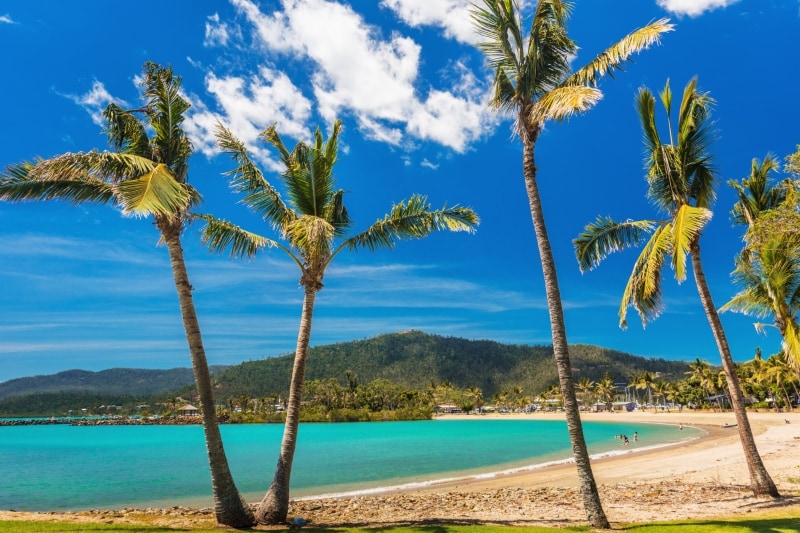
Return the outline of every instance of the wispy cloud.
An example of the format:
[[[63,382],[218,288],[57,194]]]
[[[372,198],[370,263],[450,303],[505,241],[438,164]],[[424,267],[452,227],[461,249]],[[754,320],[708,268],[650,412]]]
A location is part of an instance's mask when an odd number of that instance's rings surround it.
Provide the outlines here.
[[[701,15],[707,11],[719,8],[723,8],[737,3],[740,0],[657,0],[657,4],[668,11],[678,15],[687,15],[691,17],[695,17]]]
[[[122,99],[114,97],[108,92],[102,82],[95,80],[91,88],[88,92],[81,95],[63,95],[65,96],[86,110],[90,115],[94,123],[101,126],[105,123],[102,114],[103,110],[112,102],[122,106],[129,105]]]
[[[14,24],[16,22],[14,22],[9,14],[3,14],[5,15],[0,15],[0,23]]]

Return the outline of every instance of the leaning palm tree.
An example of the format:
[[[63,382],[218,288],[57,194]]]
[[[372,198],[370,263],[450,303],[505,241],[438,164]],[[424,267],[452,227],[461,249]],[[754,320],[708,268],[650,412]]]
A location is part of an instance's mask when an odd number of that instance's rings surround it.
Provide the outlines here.
[[[274,186],[268,182],[243,143],[222,126],[217,129],[219,146],[234,159],[236,168],[229,172],[234,190],[244,194],[243,203],[263,218],[279,236],[275,239],[261,236],[226,221],[207,217],[202,237],[212,251],[220,252],[229,249],[233,256],[251,257],[267,248],[277,247],[286,253],[300,270],[300,284],[304,290],[304,298],[295,354],[284,433],[273,481],[256,511],[258,522],[272,524],[284,522],[288,513],[290,477],[298,431],[300,409],[316,294],[323,288],[323,279],[327,268],[340,251],[372,250],[393,247],[397,240],[424,237],[437,230],[473,231],[478,223],[478,216],[469,208],[456,206],[432,210],[425,197],[414,195],[409,200],[394,205],[389,213],[362,232],[347,236],[353,223],[344,204],[344,191],[336,188],[333,171],[337,158],[341,121],[336,121],[327,142],[318,127],[312,145],[300,142],[289,152],[274,126],[266,129],[260,136],[277,150],[285,170],[281,176],[287,195],[286,202]]]
[[[512,114],[515,120],[515,133],[519,135],[523,150],[523,174],[544,277],[555,359],[565,411],[587,517],[593,527],[610,528],[601,505],[581,425],[571,369],[563,312],[554,259],[546,229],[543,208],[538,188],[534,151],[538,137],[547,121],[560,120],[589,109],[600,99],[601,93],[595,86],[600,77],[618,68],[634,54],[659,41],[660,35],[673,27],[665,20],[660,20],[632,33],[599,55],[583,68],[571,73],[570,62],[577,51],[577,45],[567,34],[566,24],[572,4],[562,0],[539,0],[534,11],[529,34],[525,35],[518,0],[482,0],[471,11],[475,29],[485,41],[478,44],[495,74],[491,108]]]
[[[11,167],[0,180],[0,200],[23,201],[61,199],[77,204],[95,202],[114,205],[127,212],[142,216],[152,215],[168,250],[197,387],[201,403],[207,451],[210,465],[215,512],[218,523],[234,527],[246,527],[255,523],[252,513],[238,492],[229,469],[217,421],[209,371],[181,245],[181,236],[189,208],[200,200],[199,194],[188,184],[188,161],[192,151],[191,144],[180,126],[190,105],[180,94],[180,78],[173,75],[172,69],[145,63],[142,85],[145,104],[141,109],[127,111],[112,103],[104,112],[109,140],[115,151],[68,153],[48,159]]]
[[[648,191],[648,199],[667,216],[666,220],[652,220],[616,222],[608,217],[600,217],[585,227],[584,232],[574,241],[577,258],[582,271],[593,269],[610,253],[641,244],[649,237],[635,264],[624,291],[619,312],[621,328],[627,327],[626,314],[630,305],[637,310],[644,324],[658,316],[663,309],[661,285],[663,266],[669,258],[678,283],[686,279],[686,256],[691,256],[691,264],[699,296],[718,347],[750,474],[752,490],[757,495],[778,496],[778,492],[759,455],[745,410],[743,396],[729,346],[703,271],[700,253],[700,238],[702,230],[711,217],[717,179],[712,163],[710,144],[713,136],[709,115],[713,101],[708,94],[699,91],[694,78],[686,85],[678,112],[677,129],[673,128],[671,117],[672,96],[668,82],[660,95],[668,120],[669,143],[664,143],[656,126],[655,97],[647,88],[640,89],[636,102],[644,134]]]

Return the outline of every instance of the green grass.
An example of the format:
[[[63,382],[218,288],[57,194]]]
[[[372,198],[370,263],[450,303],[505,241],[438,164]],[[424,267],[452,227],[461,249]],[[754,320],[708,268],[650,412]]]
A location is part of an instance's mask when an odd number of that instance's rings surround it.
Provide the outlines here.
[[[617,526],[613,530],[628,533],[712,533],[719,532],[742,533],[800,533],[800,513],[795,512],[788,516],[767,515],[725,519],[681,521],[623,526]],[[218,529],[176,529],[160,527],[100,524],[86,524],[59,522],[10,521],[0,521],[0,533],[72,533],[76,532],[139,533],[173,533],[183,531],[191,531],[195,533],[217,533],[234,530]],[[425,526],[360,529],[334,528],[327,529],[317,528],[303,528],[302,533],[566,533],[591,533],[591,528],[584,526],[577,526],[561,528],[536,527],[488,526],[462,526],[433,525]]]

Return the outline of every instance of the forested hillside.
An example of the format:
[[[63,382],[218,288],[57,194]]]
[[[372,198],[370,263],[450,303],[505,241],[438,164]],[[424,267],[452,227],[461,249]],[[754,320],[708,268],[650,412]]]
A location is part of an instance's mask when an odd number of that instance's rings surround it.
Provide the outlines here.
[[[176,368],[165,370],[115,368],[97,372],[81,370],[70,370],[50,375],[44,375],[14,379],[0,383],[0,400],[26,395],[49,393],[81,392],[115,396],[134,396],[141,397],[167,393],[194,383],[192,368]],[[225,366],[215,366],[210,370],[218,373]]]
[[[507,386],[520,385],[527,392],[541,391],[557,381],[551,346],[531,346],[502,344],[492,341],[480,341],[426,334],[418,330],[384,335],[369,339],[315,347],[310,349],[306,376],[308,381],[333,377],[345,384],[348,370],[356,375],[361,383],[368,383],[380,377],[412,389],[424,390],[433,382],[448,381],[458,388],[479,386],[487,398]],[[571,351],[575,376],[597,380],[605,372],[610,372],[616,382],[627,381],[633,374],[648,371],[667,381],[682,379],[687,368],[687,362],[645,358],[588,345],[573,345]],[[287,395],[293,355],[289,355],[247,362],[228,368],[214,377],[217,403],[240,396],[265,397],[275,394]]]

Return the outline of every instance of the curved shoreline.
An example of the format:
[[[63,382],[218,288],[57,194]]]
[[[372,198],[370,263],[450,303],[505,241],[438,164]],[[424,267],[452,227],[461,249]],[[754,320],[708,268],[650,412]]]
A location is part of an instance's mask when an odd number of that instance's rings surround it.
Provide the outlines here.
[[[512,478],[540,472],[574,468],[574,458],[569,458],[551,460],[498,470],[440,478],[346,491],[304,495],[292,499],[298,501],[309,501],[336,498],[351,498],[367,496],[441,490],[496,480]],[[643,455],[664,449],[710,438],[719,428],[711,426],[688,425],[684,427],[701,430],[701,434],[688,437],[676,442],[669,442],[642,447],[636,447],[621,449],[611,449],[593,454],[589,457],[593,463],[606,459],[610,460],[633,453]],[[485,417],[450,415],[446,415],[435,418],[435,420],[473,420],[477,423],[487,419],[520,420],[552,420],[552,415],[537,416],[512,414]],[[679,423],[642,421],[631,421],[643,425],[670,425],[678,429]],[[585,420],[589,422],[618,422],[618,420]]]

